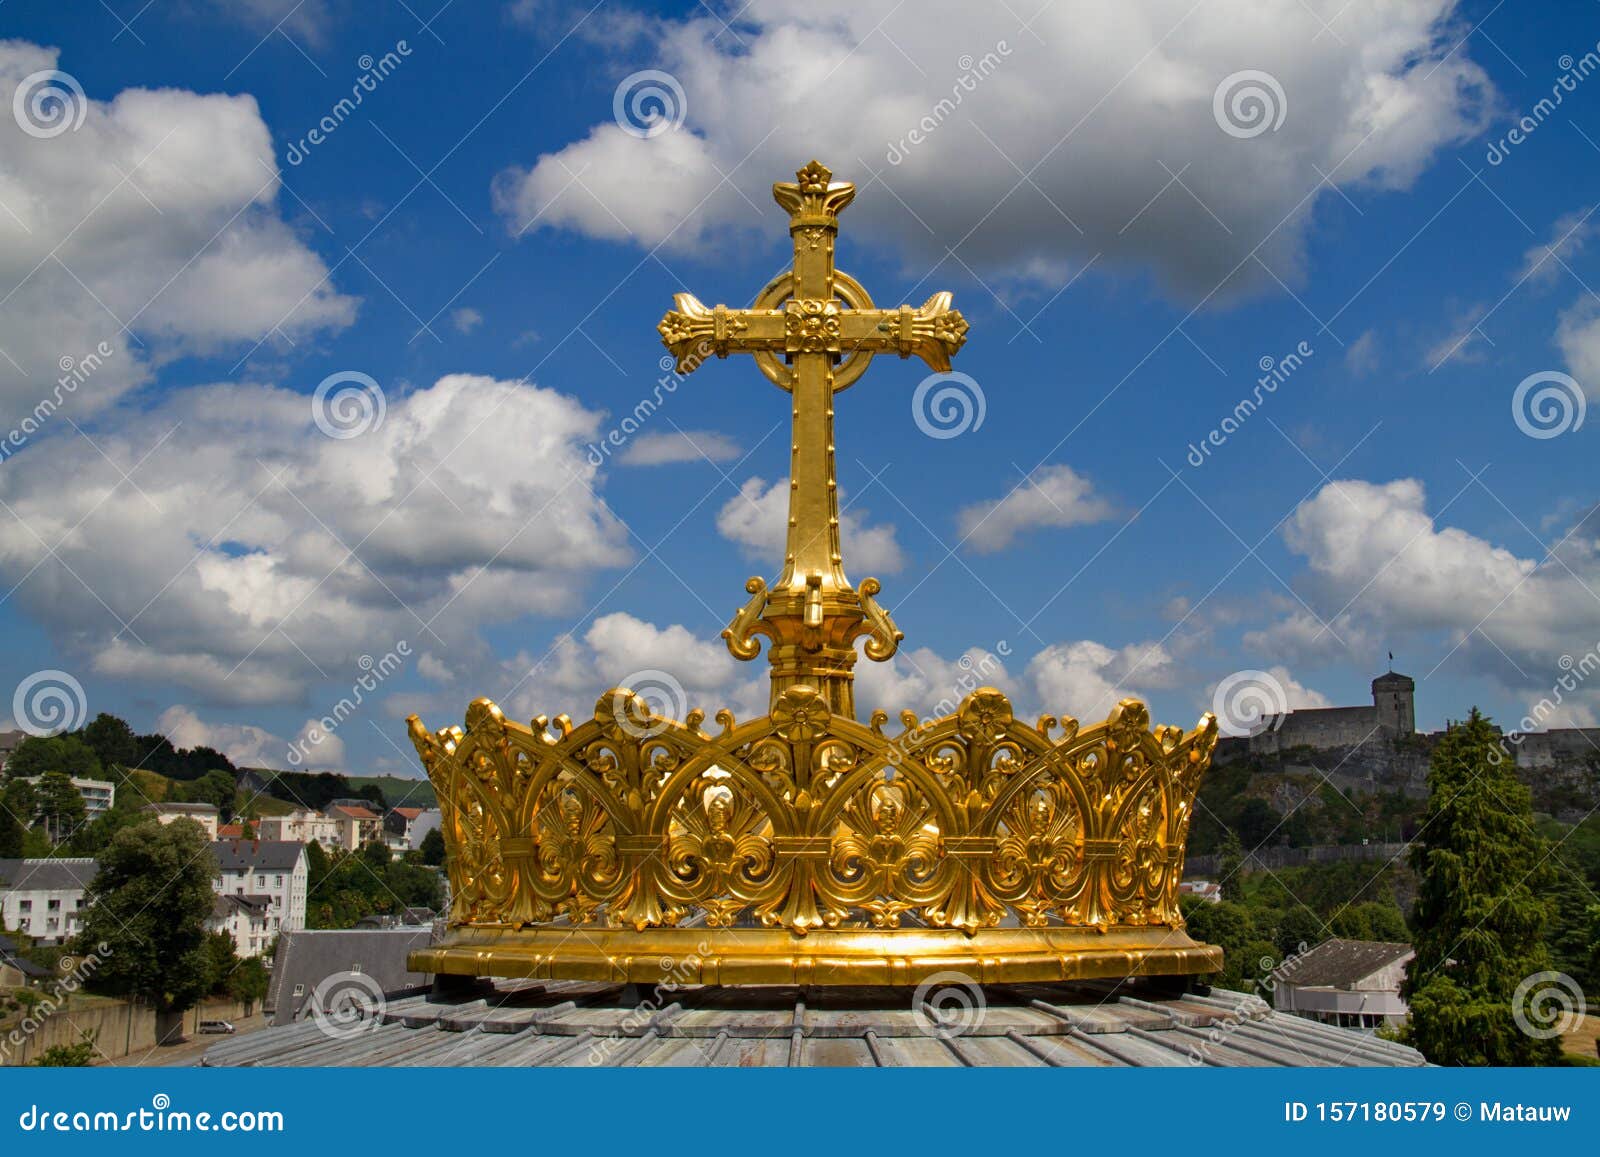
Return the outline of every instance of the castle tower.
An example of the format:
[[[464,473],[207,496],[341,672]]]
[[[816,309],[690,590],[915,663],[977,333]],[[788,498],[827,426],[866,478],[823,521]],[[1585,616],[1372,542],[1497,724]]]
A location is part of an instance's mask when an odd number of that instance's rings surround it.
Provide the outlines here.
[[[1415,683],[1411,677],[1390,671],[1374,679],[1371,685],[1374,705],[1380,725],[1395,734],[1410,735],[1415,733],[1414,700]]]

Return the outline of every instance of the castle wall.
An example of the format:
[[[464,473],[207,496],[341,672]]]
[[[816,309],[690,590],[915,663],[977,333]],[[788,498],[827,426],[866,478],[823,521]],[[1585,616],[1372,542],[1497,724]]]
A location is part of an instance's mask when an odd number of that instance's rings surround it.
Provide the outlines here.
[[[1342,707],[1334,708],[1298,710],[1281,717],[1274,717],[1268,728],[1250,739],[1250,751],[1254,754],[1275,754],[1283,750],[1299,746],[1319,747],[1352,746],[1382,734],[1378,712],[1375,707]]]
[[[1600,728],[1573,728],[1510,735],[1506,736],[1506,744],[1515,754],[1517,767],[1527,769],[1550,769],[1563,762],[1587,760],[1591,755],[1600,759]]]

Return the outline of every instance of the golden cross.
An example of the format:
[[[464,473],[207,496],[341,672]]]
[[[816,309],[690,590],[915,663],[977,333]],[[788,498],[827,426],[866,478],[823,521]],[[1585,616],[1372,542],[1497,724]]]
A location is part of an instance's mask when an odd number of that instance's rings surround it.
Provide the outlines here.
[[[816,687],[832,710],[853,718],[854,643],[866,636],[865,654],[880,662],[893,656],[903,635],[875,599],[882,586],[871,577],[854,589],[845,575],[840,546],[834,436],[834,395],[856,382],[875,353],[919,357],[937,372],[950,370],[950,357],[962,347],[968,327],[946,292],[936,293],[919,308],[878,309],[860,283],[833,266],[839,214],[855,197],[854,184],[833,181],[830,169],[814,160],[796,173],[798,182],[773,185],[774,199],[789,213],[794,252],[793,267],[770,282],[749,309],[708,308],[692,295],[681,292],[657,328],[683,374],[693,371],[709,354],[751,353],[765,377],[792,395],[792,442],[786,554],[783,572],[770,587],[757,576],[745,585],[751,597],[722,634],[732,654],[744,660],[759,654],[758,634],[769,638],[773,703],[789,687],[803,683]]]

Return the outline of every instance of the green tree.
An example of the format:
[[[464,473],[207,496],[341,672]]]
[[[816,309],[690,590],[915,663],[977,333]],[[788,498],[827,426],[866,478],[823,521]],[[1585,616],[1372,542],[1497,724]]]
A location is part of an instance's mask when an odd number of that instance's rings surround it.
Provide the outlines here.
[[[424,837],[420,846],[423,863],[432,866],[441,866],[445,863],[446,851],[446,845],[440,828],[432,828]]]
[[[1451,728],[1435,747],[1428,777],[1428,816],[1411,854],[1419,879],[1413,942],[1416,952],[1404,987],[1411,1011],[1409,1039],[1431,1062],[1449,1065],[1521,1065],[1554,1063],[1560,1056],[1559,1041],[1535,1039],[1518,1028],[1512,1004],[1514,990],[1525,977],[1551,968],[1543,937],[1550,917],[1539,890],[1547,883],[1540,869],[1545,843],[1531,831],[1531,795],[1515,776],[1511,763],[1498,755],[1498,732],[1475,707],[1467,720]]]
[[[191,820],[178,820],[164,826],[153,819],[120,830],[99,859],[99,869],[91,884],[79,944],[94,945],[103,942],[114,947],[93,980],[96,988],[109,994],[138,996],[165,1013],[182,1012],[204,996],[213,982],[205,922],[215,902],[210,881],[218,870],[203,829]]]
[[[29,737],[21,743],[6,761],[6,773],[13,778],[34,778],[53,771],[65,773],[69,777],[94,779],[103,777],[103,768],[93,749],[81,739],[71,734],[44,738]]]
[[[94,752],[103,768],[108,769],[114,766],[129,767],[137,764],[141,755],[137,738],[128,724],[118,717],[102,712],[81,731],[80,737]]]
[[[1230,830],[1225,835],[1219,852],[1218,873],[1222,898],[1227,901],[1242,901],[1244,897],[1244,847],[1238,835]]]
[[[234,999],[247,1004],[254,1004],[264,998],[269,987],[270,975],[262,958],[258,956],[251,956],[242,959],[229,976],[226,991]]]
[[[97,1050],[94,1035],[85,1033],[80,1041],[70,1045],[56,1045],[43,1050],[36,1059],[31,1062],[34,1067],[86,1067],[93,1064]]]
[[[58,842],[75,832],[86,820],[86,806],[78,790],[65,771],[53,770],[42,773],[37,786],[37,815],[52,839]]]

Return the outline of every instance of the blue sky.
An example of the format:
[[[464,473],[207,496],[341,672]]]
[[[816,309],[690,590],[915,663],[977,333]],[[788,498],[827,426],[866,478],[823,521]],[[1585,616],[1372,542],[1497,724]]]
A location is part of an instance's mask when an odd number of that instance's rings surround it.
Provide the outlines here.
[[[1121,693],[1148,697],[1158,718],[1190,724],[1229,674],[1257,670],[1264,701],[1289,707],[1362,702],[1387,660],[1418,679],[1418,724],[1432,729],[1476,703],[1512,724],[1600,640],[1594,423],[1575,420],[1600,383],[1600,267],[1592,241],[1600,142],[1600,16],[1588,4],[1515,11],[1484,3],[1129,4],[1090,19],[1079,6],[818,5],[802,26],[787,6],[289,2],[61,5],[13,0],[0,11],[0,94],[54,82],[63,104],[13,104],[0,123],[0,405],[13,432],[102,341],[112,352],[0,461],[1,689],[76,680],[85,704],[258,763],[320,767],[412,773],[401,719],[412,709],[442,727],[482,694],[514,713],[586,716],[604,688],[640,676],[692,705],[760,710],[766,662],[733,663],[717,638],[751,574],[777,571],[787,406],[750,364],[713,363],[664,392],[655,324],[677,291],[742,306],[786,263],[787,235],[768,188],[815,154],[860,190],[843,217],[839,259],[885,305],[949,289],[973,328],[956,365],[983,395],[982,425],[943,439],[922,432],[911,404],[926,367],[881,358],[839,402],[839,456],[851,577],[876,573],[907,642],[891,666],[862,665],[861,703],[932,708],[976,661],[1027,710],[1096,715]],[[315,422],[318,384],[381,391],[384,416],[330,438]],[[326,741],[303,740],[372,664],[392,669]],[[599,466],[589,448],[658,391],[665,402]],[[666,119],[629,122],[627,92],[666,84]],[[1578,686],[1552,722],[1595,724],[1600,692]],[[1203,456],[1191,453],[1248,397],[1261,402]],[[1256,89],[1267,110],[1229,103],[1230,86]],[[1300,361],[1263,392],[1261,364]],[[335,111],[366,76],[360,106]]]

